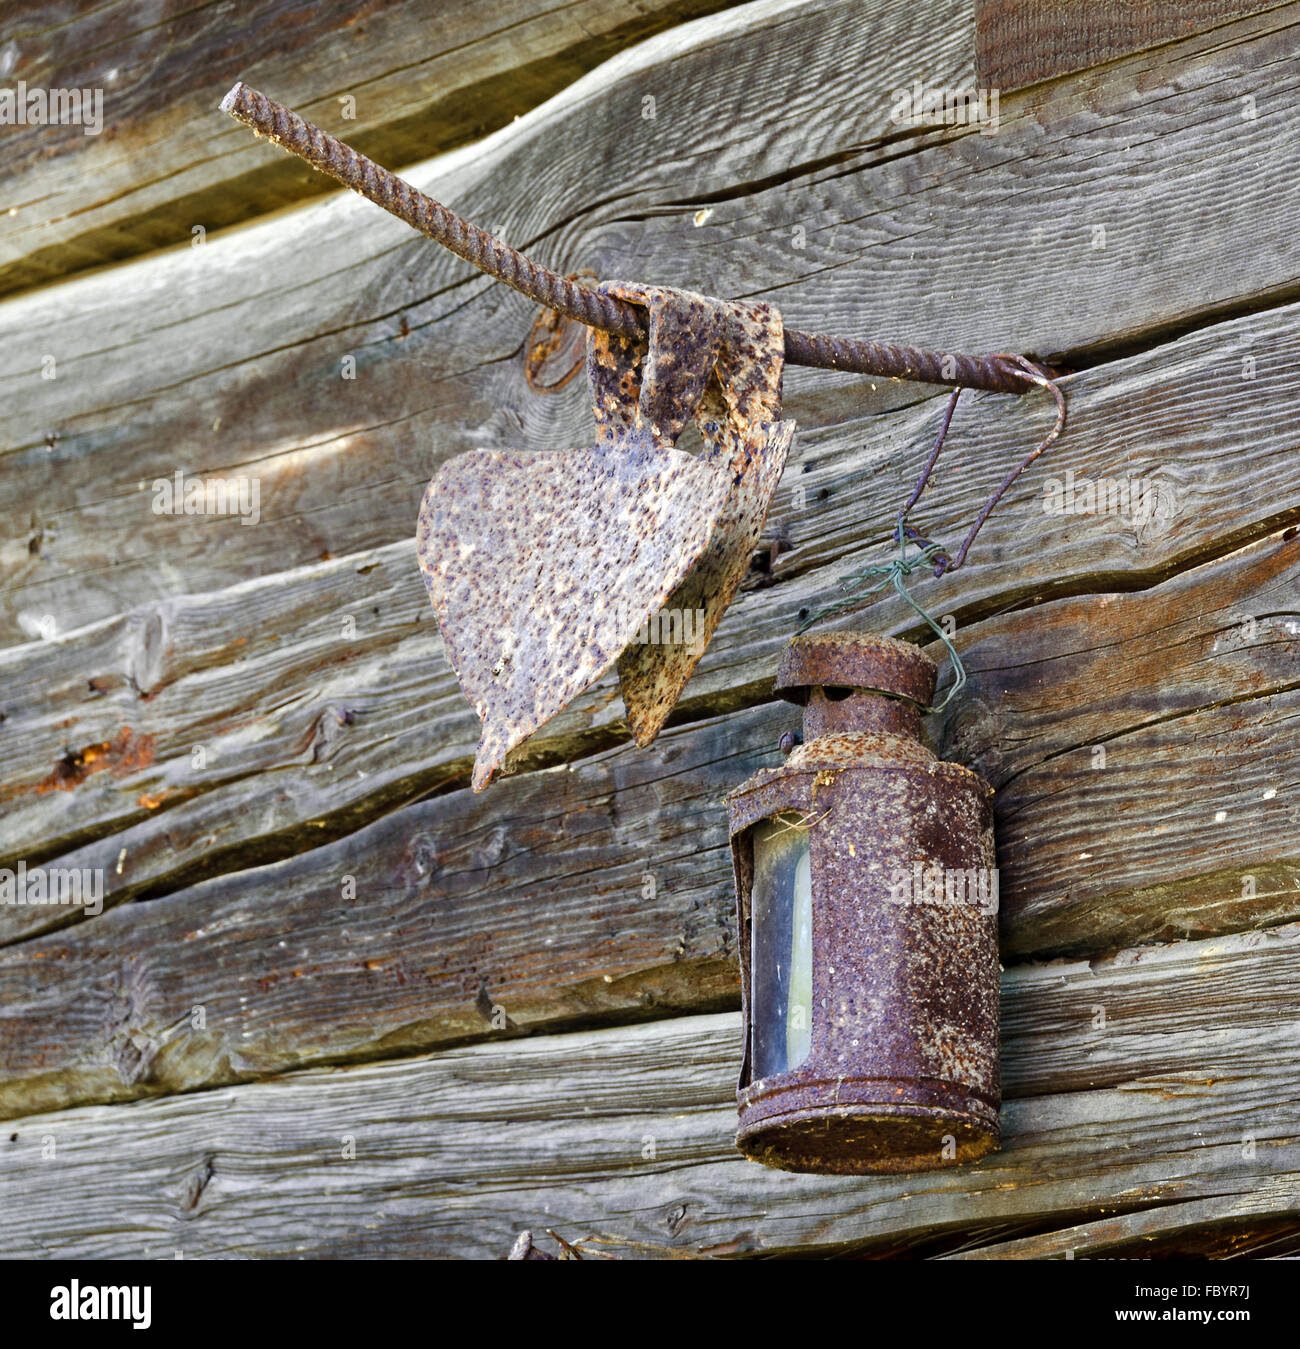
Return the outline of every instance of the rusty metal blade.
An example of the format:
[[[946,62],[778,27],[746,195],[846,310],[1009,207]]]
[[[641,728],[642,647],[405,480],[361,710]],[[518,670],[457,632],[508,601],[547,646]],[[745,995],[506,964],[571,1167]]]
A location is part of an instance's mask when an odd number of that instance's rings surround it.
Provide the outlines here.
[[[620,667],[629,720],[641,744],[654,738],[745,573],[790,446],[794,425],[779,422],[782,338],[780,315],[768,305],[720,301],[690,292],[615,282],[600,288],[646,310],[645,335],[590,334],[587,362],[599,442],[596,448],[555,453],[484,451],[459,456],[442,467],[425,494],[418,532],[418,556],[453,667],[483,726],[472,782],[482,791],[510,752],[605,672],[667,602],[687,604],[702,615],[699,648],[635,646]],[[672,446],[692,416],[701,427],[707,450],[696,458]]]
[[[471,451],[446,462],[433,479],[422,502],[417,537],[418,556],[449,655],[463,690],[484,723],[471,785],[481,791],[511,751],[607,670],[650,615],[662,606],[708,542],[728,485],[714,466],[670,446],[643,429],[622,432],[612,444],[561,452]]]

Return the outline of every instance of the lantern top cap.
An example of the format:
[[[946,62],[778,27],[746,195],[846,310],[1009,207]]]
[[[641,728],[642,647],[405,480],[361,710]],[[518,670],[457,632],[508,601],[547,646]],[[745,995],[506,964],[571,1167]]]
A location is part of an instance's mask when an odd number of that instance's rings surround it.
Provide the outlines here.
[[[849,631],[811,634],[795,638],[782,654],[774,681],[774,690],[791,703],[806,704],[809,690],[818,687],[863,689],[910,700],[925,709],[933,700],[938,665],[915,644],[869,633]]]

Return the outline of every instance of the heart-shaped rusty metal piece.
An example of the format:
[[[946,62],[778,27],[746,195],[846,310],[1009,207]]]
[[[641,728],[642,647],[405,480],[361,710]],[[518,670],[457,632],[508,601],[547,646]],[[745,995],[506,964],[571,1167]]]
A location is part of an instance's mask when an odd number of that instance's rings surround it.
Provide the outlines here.
[[[640,431],[613,444],[561,452],[478,451],[462,454],[444,465],[428,489],[420,513],[416,547],[449,656],[463,690],[484,724],[471,785],[481,791],[509,753],[607,670],[647,618],[662,605],[707,542],[726,491],[726,482],[704,462]]]
[[[599,438],[596,447],[558,452],[485,450],[459,455],[443,465],[425,493],[416,549],[452,665],[483,726],[471,784],[483,790],[511,752],[618,661],[628,721],[641,744],[656,735],[743,576],[788,451],[794,425],[779,422],[782,334],[779,315],[768,306],[729,303],[683,291],[612,283],[606,288],[648,311],[646,338],[591,335],[587,359]],[[701,614],[698,652],[681,643],[648,646],[637,641],[655,614],[680,602]],[[705,452],[697,457],[675,449],[674,441],[693,416],[704,434]]]

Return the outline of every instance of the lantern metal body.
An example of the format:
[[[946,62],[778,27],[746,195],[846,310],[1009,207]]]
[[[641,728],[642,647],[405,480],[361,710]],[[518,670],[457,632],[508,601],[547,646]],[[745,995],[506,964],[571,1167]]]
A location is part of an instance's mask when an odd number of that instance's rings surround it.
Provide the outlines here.
[[[803,705],[804,738],[780,767],[759,772],[729,797],[746,1042],[739,1086],[738,1149],[758,1162],[788,1170],[834,1173],[913,1172],[974,1160],[999,1145],[997,885],[990,786],[965,767],[940,761],[922,742],[920,712],[933,698],[937,667],[917,646],[864,634],[830,633],[795,639],[782,659],[774,686],[789,700]]]

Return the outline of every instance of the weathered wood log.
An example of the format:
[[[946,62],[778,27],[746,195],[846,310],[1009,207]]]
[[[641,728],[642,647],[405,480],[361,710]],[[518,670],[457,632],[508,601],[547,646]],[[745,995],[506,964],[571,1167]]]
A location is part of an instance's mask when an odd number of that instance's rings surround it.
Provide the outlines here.
[[[323,0],[307,7],[274,0],[243,12],[209,6],[180,8],[161,23],[154,8],[134,0],[115,0],[88,13],[80,5],[14,0],[6,6],[6,84],[101,92],[102,131],[87,136],[82,124],[28,124],[5,128],[8,216],[0,216],[0,294],[153,249],[191,242],[195,225],[210,231],[327,190],[333,186],[293,160],[269,157],[214,114],[218,101],[236,77],[260,80],[328,129],[351,136],[363,151],[393,165],[423,159],[501,127],[553,95],[619,50],[671,25],[723,7],[728,0],[586,0],[565,4],[510,0],[483,7],[466,0],[372,0],[362,11],[346,0]]]
[[[0,1004],[22,1033],[0,1038],[0,1110],[14,1112],[226,1082],[295,1067],[523,1031],[737,1005],[733,903],[722,796],[757,767],[778,762],[777,737],[797,720],[785,704],[766,705],[670,729],[649,752],[617,747],[552,770],[511,777],[480,797],[464,788],[407,806],[272,866],[229,874],[0,951]],[[1074,950],[1094,954],[1133,941],[1261,927],[1300,915],[1300,857],[1295,850],[1297,745],[1290,728],[1298,702],[1295,653],[1300,617],[1300,539],[1277,537],[1138,593],[1060,600],[959,633],[972,672],[969,692],[938,738],[996,784],[1004,958]],[[116,875],[117,851],[140,844],[145,866],[163,867],[172,848],[196,875],[216,816],[179,816],[178,812],[58,858],[58,865],[101,866],[111,894],[132,881],[133,852]],[[10,938],[70,919],[72,910],[2,909]],[[233,794],[225,830],[238,832],[238,814],[270,809],[265,786]],[[188,1025],[195,1006],[204,1007],[201,1034]]]
[[[1022,968],[1005,975],[1003,1149],[975,1166],[914,1176],[859,1178],[792,1176],[746,1163],[731,1148],[740,1017],[730,1014],[500,1044],[120,1106],[83,1109],[11,1121],[0,1138],[0,1252],[7,1256],[505,1255],[521,1228],[552,1228],[570,1240],[593,1232],[711,1255],[883,1248],[968,1249],[973,1231],[1007,1234],[1033,1227],[1063,1234],[1035,1239],[1050,1255],[1099,1243],[1079,1228],[1142,1211],[1135,1239],[1185,1225],[1190,1204],[1212,1219],[1273,1214],[1300,1201],[1300,928],[1127,952],[1111,961]]]
[[[971,688],[945,726],[945,751],[981,770],[996,787],[1004,957],[1095,951],[1125,943],[1249,927],[1300,914],[1300,806],[1292,783],[1298,759],[1294,720],[1300,705],[1300,543],[1295,526],[1212,565],[1193,568],[1146,592],[1072,598],[978,624],[963,657],[973,672]]]
[[[31,528],[0,552],[0,634],[34,633],[48,619],[60,633],[151,596],[195,592],[406,537],[431,471],[450,451],[524,430],[555,446],[590,433],[590,410],[583,403],[529,394],[515,360],[535,315],[528,305],[366,203],[344,193],[317,207],[184,251],[60,288],[66,308],[34,295],[0,307],[0,345],[52,357],[0,380],[0,451],[13,450],[0,491]],[[611,267],[628,259],[625,213],[658,214],[680,192],[727,194],[827,164],[895,133],[885,95],[863,109],[863,81],[891,88],[919,63],[957,80],[971,69],[968,0],[945,0],[938,17],[963,20],[919,27],[906,0],[893,0],[869,26],[850,0],[808,6],[784,0],[720,14],[702,28],[664,33],[493,138],[422,167],[411,176],[517,242],[547,239],[546,258],[563,269],[597,262],[593,232],[616,234],[602,249]],[[234,472],[239,465],[258,479],[263,512],[258,528],[241,528],[237,518],[154,516],[152,484],[175,474]],[[688,207],[672,209],[717,259],[729,246]],[[719,152],[719,111],[747,133]],[[60,503],[31,493],[52,471],[60,480]],[[776,99],[771,82],[798,69],[801,86]],[[290,157],[253,142],[249,149],[277,165]],[[10,499],[20,462],[32,474],[28,487]],[[106,587],[94,574],[111,559],[114,578]],[[249,135],[215,113],[224,135]],[[342,379],[344,358],[356,361],[355,379]],[[798,260],[786,237],[781,255]]]
[[[887,30],[863,24],[858,3],[829,1],[744,27],[733,10],[708,21],[732,28],[683,52],[664,34],[478,146],[412,172],[412,180],[565,271],[584,266],[729,294],[771,292],[794,326],[953,348],[1097,354],[1295,293],[1298,257],[1288,223],[1298,188],[1291,139],[1277,132],[1300,85],[1291,5],[1048,87],[1005,106],[997,136],[954,126],[918,135],[889,123],[890,91],[919,51],[914,7],[891,8]],[[217,240],[0,306],[0,346],[27,354],[0,377],[1,507],[28,529],[4,549],[0,633],[66,632],[153,599],[215,589],[405,537],[432,469],[448,453],[471,446],[565,447],[591,435],[581,380],[550,399],[525,391],[518,358],[534,315],[526,302],[357,200],[336,198]],[[152,483],[186,475],[250,475],[260,483],[260,524],[244,529],[238,516],[155,515]],[[874,406],[866,381],[804,371],[790,378],[789,412],[808,432]],[[1251,238],[1250,266],[1206,267],[1206,256],[1237,256],[1241,238]],[[1261,89],[1257,118],[1243,118],[1237,86]],[[745,134],[719,146],[719,110]],[[1112,191],[1116,180],[1133,184],[1122,211]],[[1213,170],[1226,161],[1241,167],[1230,182]]]

